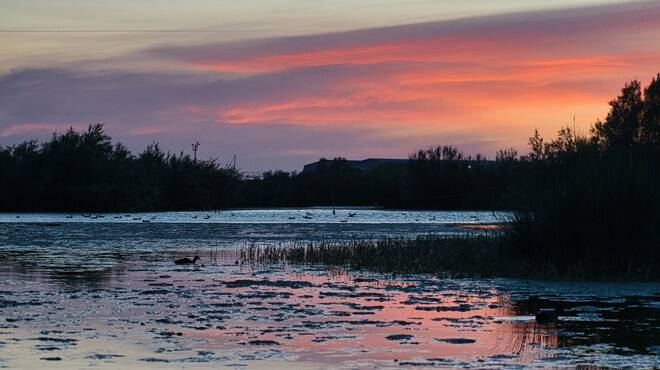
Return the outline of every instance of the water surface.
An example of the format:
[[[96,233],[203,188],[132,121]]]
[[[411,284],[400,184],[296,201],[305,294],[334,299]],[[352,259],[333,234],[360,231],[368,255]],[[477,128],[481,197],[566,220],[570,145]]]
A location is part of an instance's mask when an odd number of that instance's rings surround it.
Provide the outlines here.
[[[14,213],[0,213],[0,222],[43,223],[64,222],[79,223],[138,223],[143,222],[166,223],[257,224],[333,224],[337,223],[368,224],[433,224],[440,225],[486,223],[492,223],[501,222],[509,213],[498,211],[432,211],[400,210],[396,211],[362,208],[335,209],[327,208],[288,209],[246,209],[200,212],[158,212],[136,213],[32,213],[28,214]]]
[[[245,211],[239,216],[212,214],[208,222],[197,221],[210,213],[142,214],[123,221],[110,215],[93,219],[91,215],[1,215],[0,220],[0,309],[0,366],[16,368],[210,368],[245,368],[334,369],[419,367],[424,368],[576,367],[651,368],[658,365],[660,349],[660,288],[659,284],[557,283],[504,279],[445,279],[432,276],[398,275],[310,266],[236,264],[236,251],[250,243],[281,244],[311,240],[349,240],[353,238],[410,237],[420,234],[462,233],[464,224],[496,222],[488,213],[442,212],[393,212],[366,210],[336,210],[335,219],[355,219],[351,222],[330,221],[332,210]],[[536,325],[532,315],[540,308],[563,307],[562,321],[553,325]],[[173,259],[198,253],[203,263],[196,267],[175,266]],[[378,212],[369,217],[398,220],[392,223],[368,221],[367,212]],[[288,221],[291,213],[310,217]],[[240,216],[245,222],[222,221]]]

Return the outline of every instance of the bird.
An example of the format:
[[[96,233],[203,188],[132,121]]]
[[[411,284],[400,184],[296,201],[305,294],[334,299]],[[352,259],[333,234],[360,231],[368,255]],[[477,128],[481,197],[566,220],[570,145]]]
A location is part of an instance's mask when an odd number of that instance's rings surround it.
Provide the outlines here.
[[[549,309],[542,309],[536,314],[535,318],[536,322],[540,324],[548,324],[557,322],[559,318],[558,311],[560,310],[556,309],[553,310]]]
[[[198,256],[194,256],[194,258],[192,259],[185,257],[174,261],[176,265],[182,265],[195,264],[201,258]]]

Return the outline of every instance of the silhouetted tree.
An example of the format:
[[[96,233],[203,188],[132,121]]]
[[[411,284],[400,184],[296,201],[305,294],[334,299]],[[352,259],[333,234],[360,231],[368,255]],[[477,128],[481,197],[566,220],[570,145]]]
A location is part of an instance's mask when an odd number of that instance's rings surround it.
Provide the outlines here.
[[[542,138],[536,128],[533,135],[529,140],[529,145],[531,149],[530,153],[524,158],[534,161],[542,160],[545,159],[545,146]]]
[[[496,153],[496,157],[495,158],[497,162],[512,162],[517,160],[518,154],[517,149],[516,151],[513,147],[508,149],[500,150]]]
[[[628,148],[638,141],[639,143],[641,118],[643,107],[641,85],[639,81],[633,80],[625,85],[617,99],[610,101],[609,104],[611,108],[605,121],[597,121],[593,128],[594,139],[605,148]]]
[[[657,74],[655,78],[650,82],[649,86],[645,89],[641,125],[641,140],[643,143],[656,145],[660,144],[660,74]]]

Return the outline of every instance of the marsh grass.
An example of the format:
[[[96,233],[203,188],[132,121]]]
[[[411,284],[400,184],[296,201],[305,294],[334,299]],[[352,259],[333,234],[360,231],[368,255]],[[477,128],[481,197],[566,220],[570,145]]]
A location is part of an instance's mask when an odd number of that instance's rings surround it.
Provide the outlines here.
[[[270,263],[319,264],[335,266],[342,266],[355,269],[368,269],[381,272],[406,273],[423,273],[440,274],[457,277],[468,276],[516,276],[529,273],[527,269],[509,256],[498,237],[486,235],[475,236],[420,236],[414,239],[393,239],[361,240],[338,242],[315,242],[299,243],[277,246],[250,245],[241,250],[239,260],[244,263]]]
[[[275,263],[321,265],[389,273],[432,274],[447,277],[504,277],[561,280],[658,281],[653,259],[633,269],[615,269],[610,262],[595,266],[590,256],[582,256],[580,251],[575,252],[572,259],[567,257],[565,252],[561,252],[561,258],[550,256],[545,243],[519,245],[520,241],[511,240],[512,234],[519,232],[523,220],[517,217],[503,227],[502,233],[459,236],[442,236],[434,235],[420,236],[414,239],[379,239],[330,242],[300,242],[276,245],[247,245],[239,250],[237,261],[244,264]],[[607,262],[604,255],[599,261]],[[610,260],[616,256],[606,255]],[[570,249],[569,243],[565,249]]]

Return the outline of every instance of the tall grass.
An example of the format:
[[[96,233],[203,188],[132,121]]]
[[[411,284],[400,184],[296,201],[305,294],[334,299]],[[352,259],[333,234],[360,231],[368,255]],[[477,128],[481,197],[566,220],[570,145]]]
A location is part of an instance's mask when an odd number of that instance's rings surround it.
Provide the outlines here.
[[[266,263],[277,262],[319,264],[341,266],[357,269],[369,269],[382,272],[407,273],[428,273],[455,276],[517,276],[528,273],[525,267],[509,256],[499,239],[493,236],[482,235],[480,236],[466,237],[420,236],[414,239],[395,239],[361,240],[341,242],[318,242],[298,243],[282,246],[249,246],[241,250],[239,259],[243,262],[254,263]]]

